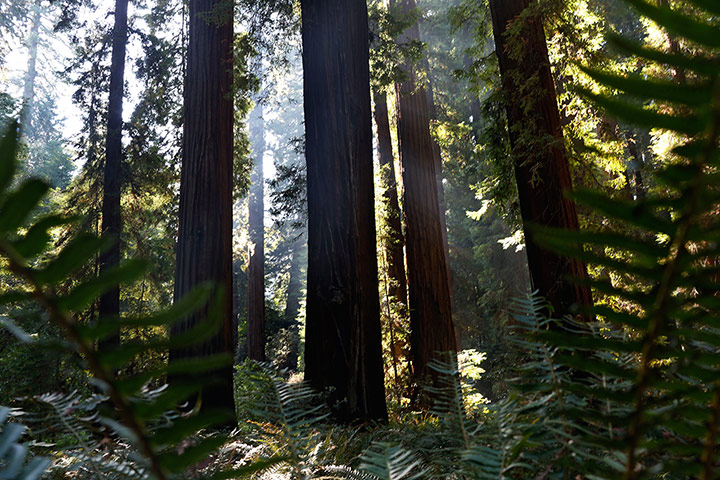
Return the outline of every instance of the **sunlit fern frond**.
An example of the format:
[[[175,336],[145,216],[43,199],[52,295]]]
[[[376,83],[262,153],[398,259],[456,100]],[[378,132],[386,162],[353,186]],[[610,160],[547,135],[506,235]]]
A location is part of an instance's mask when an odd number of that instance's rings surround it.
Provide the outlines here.
[[[421,462],[414,453],[400,446],[383,443],[376,443],[364,451],[360,458],[360,462],[359,470],[371,475],[372,480],[413,480],[423,478],[426,472],[422,466]]]
[[[247,420],[261,436],[262,440],[267,446],[265,453],[259,456],[257,461],[279,460],[272,465],[282,464],[294,474],[293,478],[309,478],[318,465],[316,449],[321,442],[322,424],[330,415],[318,394],[305,383],[289,383],[272,369],[271,365],[254,362],[247,362],[237,367],[236,374],[236,403],[241,416]]]

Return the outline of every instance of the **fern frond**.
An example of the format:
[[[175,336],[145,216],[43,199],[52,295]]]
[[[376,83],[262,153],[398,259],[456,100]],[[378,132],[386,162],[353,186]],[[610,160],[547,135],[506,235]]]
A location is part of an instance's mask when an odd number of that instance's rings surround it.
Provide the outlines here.
[[[25,425],[18,423],[14,423],[8,422],[12,411],[6,407],[0,407],[0,478],[8,480],[34,480],[40,478],[51,464],[50,458],[40,457],[33,458],[27,461],[29,451],[28,447],[19,442],[26,429]]]
[[[18,126],[14,123],[0,141],[0,255],[17,282],[0,294],[0,306],[5,314],[9,303],[32,300],[42,306],[48,320],[61,329],[65,340],[57,345],[60,349],[81,355],[93,377],[93,381],[114,406],[118,418],[99,417],[98,421],[111,429],[120,441],[126,442],[140,454],[138,469],[148,471],[153,478],[163,480],[183,473],[187,467],[205,457],[225,440],[222,436],[207,439],[180,452],[175,447],[180,441],[196,434],[199,429],[232,417],[232,412],[204,411],[191,420],[167,422],[166,412],[172,410],[202,389],[209,380],[177,382],[155,396],[144,395],[143,388],[152,379],[158,380],[173,372],[210,372],[233,361],[230,355],[173,362],[156,370],[120,378],[115,374],[138,355],[190,345],[203,341],[214,333],[219,325],[219,297],[209,301],[210,320],[197,325],[190,331],[178,337],[125,343],[99,352],[95,347],[97,343],[122,329],[142,325],[167,325],[208,304],[210,287],[200,288],[163,314],[137,319],[100,319],[88,325],[79,323],[71,313],[90,304],[109,288],[115,285],[136,280],[145,270],[144,262],[130,261],[97,278],[82,282],[61,295],[57,287],[105,248],[109,242],[87,233],[77,234],[54,256],[40,262],[35,258],[47,250],[51,228],[76,221],[55,215],[48,215],[27,223],[48,187],[39,180],[28,180],[11,189],[16,159]],[[93,449],[91,445],[82,445],[88,459]],[[25,339],[21,327],[16,325],[13,330]]]
[[[317,393],[305,383],[288,383],[267,364],[249,361],[237,367],[236,376],[238,385],[236,403],[241,412],[238,416],[249,419],[257,419],[251,423],[264,438],[264,442],[272,447],[273,456],[261,456],[257,461],[264,462],[273,457],[282,457],[282,463],[293,472],[293,478],[309,478],[318,465],[316,449],[320,443],[321,425],[329,416],[329,412]]]
[[[359,469],[371,475],[377,480],[415,480],[423,477],[425,470],[421,468],[421,463],[413,453],[399,446],[382,443],[376,443],[362,453],[360,459],[361,463]]]
[[[598,192],[575,192],[570,197],[628,229],[622,234],[600,231],[571,232],[537,231],[547,248],[581,258],[625,279],[627,284],[600,279],[589,281],[595,291],[623,300],[629,309],[595,306],[589,313],[601,321],[581,326],[582,334],[561,329],[540,333],[538,337],[556,349],[554,362],[571,373],[569,380],[561,383],[562,397],[577,399],[557,406],[556,415],[567,420],[573,428],[556,431],[576,460],[571,469],[591,478],[718,478],[718,434],[720,430],[720,344],[717,333],[720,322],[717,294],[720,290],[718,228],[719,187],[720,75],[714,49],[720,47],[717,24],[711,21],[713,7],[702,0],[692,0],[698,8],[693,15],[639,0],[628,0],[638,11],[688,42],[704,46],[691,58],[659,52],[616,38],[615,44],[648,62],[659,61],[675,69],[691,69],[694,75],[688,85],[676,85],[658,79],[623,76],[591,69],[584,69],[594,80],[626,96],[587,94],[590,99],[610,113],[630,123],[675,131],[684,139],[674,150],[675,159],[655,172],[662,189],[632,202],[610,199]],[[627,95],[646,103],[647,107],[628,102]],[[658,100],[672,103],[660,112]]]

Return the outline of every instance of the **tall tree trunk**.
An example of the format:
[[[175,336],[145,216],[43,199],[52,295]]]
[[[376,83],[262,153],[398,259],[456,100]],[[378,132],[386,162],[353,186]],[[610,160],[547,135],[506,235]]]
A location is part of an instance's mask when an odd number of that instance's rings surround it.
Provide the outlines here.
[[[436,172],[436,181],[440,216],[441,230],[443,241],[443,254],[444,252],[450,291],[451,311],[454,310],[453,283],[452,271],[450,266],[449,245],[446,215],[446,206],[442,170],[442,158],[440,146],[431,134],[434,161]],[[437,113],[432,82],[429,78],[430,67],[426,56],[424,59],[424,67],[428,75],[428,84],[426,90],[426,95],[428,106],[428,112],[430,121],[437,121]]]
[[[100,276],[120,264],[120,239],[122,227],[120,204],[122,177],[122,140],[123,122],[122,118],[125,62],[127,38],[127,22],[128,0],[116,0],[111,62],[110,83],[103,191],[102,216],[102,237],[112,238],[112,244],[100,257]],[[99,303],[99,317],[111,319],[120,315],[120,287],[116,285],[101,295]],[[100,343],[103,347],[120,344],[119,332]]]
[[[366,0],[301,0],[302,22],[308,206],[308,278],[306,336],[306,378],[313,387],[323,390],[331,387],[330,402],[338,402],[337,417],[346,420],[386,419],[380,324],[375,235],[370,88],[369,83],[368,20]]]
[[[251,116],[250,123],[250,139],[255,159],[255,163],[251,175],[251,183],[249,199],[249,228],[250,254],[248,274],[248,305],[247,332],[248,358],[259,361],[265,361],[265,346],[264,323],[265,319],[264,269],[264,191],[263,158],[265,150],[263,108],[262,104],[258,102]]]
[[[407,77],[405,81],[396,85],[398,103],[397,107],[400,160],[403,172],[404,194],[403,204],[405,213],[407,263],[411,332],[411,353],[414,378],[423,383],[428,376],[436,380],[437,375],[427,365],[442,352],[455,352],[457,348],[452,316],[451,293],[438,192],[438,172],[429,125],[428,101],[425,90],[417,84],[417,73],[413,65],[407,64],[403,66]],[[416,22],[400,36],[399,41],[419,40],[419,29]],[[415,0],[400,0],[403,13],[410,13],[415,7]]]
[[[407,280],[405,271],[404,242],[395,171],[387,101],[387,95],[383,92],[374,92],[375,109],[374,116],[377,128],[378,139],[379,164],[381,169],[384,191],[383,200],[386,204],[388,232],[384,247],[387,264],[389,283],[389,293],[395,303],[400,306],[403,312],[407,312]]]
[[[666,31],[665,35],[668,43],[670,53],[678,55],[682,55],[682,51],[680,44],[675,36],[669,32]],[[672,74],[673,78],[678,84],[685,85],[687,82],[687,77],[685,69],[681,68],[672,68]],[[659,6],[663,8],[670,8],[668,0],[659,0]]]
[[[222,0],[189,0],[189,33],[184,102],[184,133],[174,299],[178,301],[199,284],[212,281],[216,287],[215,292],[223,295],[221,331],[201,344],[170,351],[170,360],[224,353],[233,354],[232,281],[232,213],[233,117],[232,87],[233,41],[232,3]],[[218,382],[203,389],[202,402],[204,407],[222,407],[233,408],[232,366],[216,371]],[[189,315],[171,328],[171,337],[175,337],[187,331],[199,322],[207,320],[207,309]]]
[[[442,169],[442,158],[440,146],[431,134],[432,145],[433,149],[433,156],[436,173],[436,181],[440,213],[441,228],[443,236],[444,250],[446,257],[446,261],[449,267],[448,239],[446,218],[445,209],[446,211],[444,192]],[[437,113],[435,104],[433,88],[431,80],[428,80],[428,84],[425,90],[428,107],[428,114],[430,122],[437,121]],[[429,76],[429,63],[426,57],[423,62],[425,68]]]
[[[537,17],[518,18],[530,5],[532,0],[491,0],[490,4],[495,42],[505,96],[510,140],[515,160],[515,170],[532,287],[551,303],[557,316],[571,313],[572,304],[590,305],[592,301],[590,289],[567,281],[566,276],[587,278],[587,270],[582,262],[541,249],[534,240],[531,225],[573,230],[579,228],[575,205],[564,196],[563,192],[572,188],[568,162],[563,143],[556,97],[552,78],[543,26]],[[526,22],[520,34],[523,46],[517,59],[510,53],[513,49],[506,32],[510,24],[516,21]],[[538,81],[532,92],[524,93],[523,82]],[[550,140],[544,148],[538,148],[538,141]]]
[[[33,20],[27,46],[28,50],[28,61],[27,70],[24,82],[23,95],[22,101],[23,101],[22,109],[20,113],[20,125],[25,135],[31,135],[32,130],[32,126],[34,95],[35,84],[37,75],[37,59],[39,39],[39,30],[41,22],[41,12],[42,8],[39,1],[33,7]]]
[[[297,318],[300,308],[302,281],[301,277],[302,271],[302,262],[306,249],[304,234],[301,234],[296,238],[291,247],[292,255],[289,271],[286,306],[283,317],[284,323],[291,331],[290,351],[286,367],[292,370],[296,370],[299,352],[299,342]]]
[[[377,135],[380,171],[384,190],[382,200],[385,205],[385,227],[386,231],[383,244],[388,324],[390,337],[390,350],[398,400],[400,395],[398,367],[401,355],[408,357],[406,346],[395,332],[397,328],[402,326],[408,314],[407,279],[405,268],[404,248],[405,242],[402,230],[402,222],[395,171],[394,160],[386,93],[375,91],[373,95],[375,107],[374,117],[377,129]]]

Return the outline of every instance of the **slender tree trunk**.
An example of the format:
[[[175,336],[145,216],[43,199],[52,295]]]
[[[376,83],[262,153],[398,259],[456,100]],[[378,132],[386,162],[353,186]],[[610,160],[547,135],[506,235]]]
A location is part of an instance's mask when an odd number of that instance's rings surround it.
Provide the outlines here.
[[[628,132],[625,135],[629,152],[632,157],[629,163],[628,173],[632,178],[633,195],[635,200],[644,200],[646,197],[646,188],[643,180],[642,169],[644,162],[643,156],[638,148],[635,136]]]
[[[297,366],[299,351],[299,342],[297,318],[300,308],[302,281],[301,277],[302,271],[302,260],[306,251],[306,247],[304,235],[299,235],[292,245],[292,257],[289,270],[289,278],[287,290],[287,295],[286,306],[283,317],[284,323],[292,332],[287,367],[291,370],[296,370]]]
[[[397,184],[396,180],[386,94],[375,92],[374,97],[375,109],[374,116],[377,128],[378,138],[379,163],[382,174],[383,185],[385,189],[383,200],[386,204],[388,232],[384,247],[388,265],[387,266],[389,281],[389,294],[396,306],[400,306],[402,312],[407,312],[407,280],[405,271],[404,248],[404,243],[401,214],[399,204]]]
[[[301,289],[302,285],[301,272],[302,267],[301,263],[305,247],[305,242],[304,235],[300,235],[293,243],[291,248],[292,252],[292,257],[289,270],[289,280],[287,290],[287,295],[286,306],[283,317],[285,325],[290,325],[295,322],[300,311]]]
[[[560,120],[543,27],[538,18],[533,17],[519,18],[522,12],[531,5],[531,0],[491,0],[490,5],[496,48],[505,94],[510,141],[515,159],[515,170],[532,287],[552,304],[556,317],[571,313],[573,304],[590,305],[592,301],[590,289],[567,281],[567,277],[587,278],[587,270],[582,262],[541,249],[534,240],[531,225],[573,230],[579,228],[575,205],[564,196],[563,192],[572,188],[568,162],[564,148]],[[518,59],[510,54],[512,47],[506,34],[509,25],[516,21],[526,22],[520,35],[523,43]],[[523,82],[537,79],[537,86],[532,92],[524,93]],[[538,148],[538,140],[550,140],[544,148]]]
[[[127,38],[127,22],[128,0],[116,0],[111,62],[110,83],[103,191],[102,212],[102,237],[112,238],[112,244],[100,257],[100,276],[120,264],[120,239],[122,227],[120,204],[122,177],[122,140],[123,122],[122,118],[125,62]],[[111,319],[120,315],[120,287],[116,285],[101,295],[99,303],[99,318]],[[120,344],[120,336],[119,332],[100,343],[103,347]]]
[[[265,345],[264,324],[265,320],[264,267],[264,191],[263,158],[265,150],[263,109],[262,104],[258,102],[251,116],[250,125],[250,139],[255,159],[255,163],[251,175],[251,183],[249,199],[249,228],[250,254],[248,274],[248,305],[247,332],[248,358],[259,361],[265,361]]]
[[[189,0],[189,33],[184,104],[184,133],[174,299],[178,301],[199,284],[212,281],[223,298],[221,313],[222,325],[220,331],[202,344],[171,350],[170,360],[224,353],[230,354],[234,352],[232,306],[232,226],[233,114],[232,90],[233,40],[232,4],[223,0]],[[216,371],[218,382],[203,389],[202,402],[204,407],[222,407],[233,408],[232,366]],[[199,322],[207,321],[207,310],[200,310],[172,326],[171,338],[187,331]]]
[[[404,195],[403,203],[405,216],[408,282],[411,332],[411,353],[414,378],[422,384],[428,376],[437,381],[437,376],[427,365],[442,352],[455,352],[457,348],[452,316],[451,293],[438,192],[438,172],[429,125],[428,103],[425,89],[417,85],[417,74],[412,64],[403,65],[408,80],[396,85],[397,93],[398,133],[400,157],[403,173]],[[419,29],[416,22],[399,37],[401,42],[419,39]],[[402,12],[409,13],[415,8],[415,0],[401,0]]]
[[[23,91],[23,102],[22,109],[20,113],[20,125],[25,135],[31,134],[32,130],[33,109],[35,84],[37,75],[37,68],[36,70],[39,39],[39,30],[41,22],[41,12],[42,8],[39,1],[33,7],[33,20],[30,33],[28,40],[28,62]]]
[[[301,0],[302,21],[308,205],[308,287],[306,333],[306,379],[316,388],[323,390],[331,388],[330,403],[337,403],[336,416],[347,421],[386,418],[380,324],[375,235],[371,119],[369,76],[368,27],[366,0]]]

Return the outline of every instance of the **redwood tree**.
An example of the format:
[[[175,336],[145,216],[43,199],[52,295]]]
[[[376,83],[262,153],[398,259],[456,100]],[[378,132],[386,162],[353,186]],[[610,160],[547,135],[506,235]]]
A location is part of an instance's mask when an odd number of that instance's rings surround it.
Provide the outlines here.
[[[122,140],[123,122],[122,118],[125,62],[127,38],[127,22],[128,0],[116,0],[112,44],[108,113],[102,207],[102,235],[112,239],[112,244],[100,257],[100,275],[117,266],[120,261],[120,237],[122,229],[121,209],[122,165]],[[99,309],[100,317],[110,318],[119,316],[120,310],[119,286],[115,285],[100,296]],[[119,333],[103,341],[104,345],[120,344]]]
[[[192,357],[200,357],[221,353],[230,354],[234,351],[232,305],[232,221],[233,115],[232,89],[233,43],[232,3],[224,0],[189,0],[189,32],[184,102],[184,130],[179,217],[174,298],[176,302],[199,284],[211,282],[216,286],[215,292],[222,294],[223,301],[221,310],[222,326],[219,332],[204,342],[190,347],[170,350],[170,360]],[[233,408],[232,369],[229,365],[217,372],[218,381],[203,390],[203,406],[219,406]],[[207,318],[207,310],[201,310],[172,325],[171,338],[181,334]]]
[[[587,278],[586,267],[582,262],[550,252],[539,247],[533,238],[532,225],[569,229],[578,229],[578,221],[575,205],[563,195],[572,188],[568,161],[563,143],[561,126],[543,26],[539,18],[528,9],[534,7],[532,0],[491,0],[490,5],[496,49],[502,78],[511,146],[515,162],[515,173],[518,187],[520,208],[524,226],[526,247],[532,287],[551,303],[557,315],[569,314],[573,304],[589,305],[592,301],[590,288],[567,281],[568,277]],[[513,42],[523,41],[519,49]],[[530,90],[527,82],[535,82]],[[513,35],[506,33],[512,28]]]
[[[263,158],[265,150],[263,108],[259,101],[252,113],[250,121],[250,138],[255,163],[251,175],[251,183],[249,197],[249,230],[250,252],[248,275],[247,351],[248,358],[259,361],[265,361],[264,310],[264,208],[264,193]]]
[[[369,79],[368,18],[366,0],[301,0],[302,22],[306,143],[308,218],[308,269],[305,359],[307,380],[317,389],[330,389],[330,402],[337,405],[336,415],[345,420],[382,419],[386,417],[380,330],[374,211],[371,116]]]
[[[20,124],[25,134],[31,130],[31,124],[33,116],[32,112],[35,94],[35,84],[37,76],[37,61],[42,7],[39,3],[33,6],[33,19],[30,34],[28,40],[28,61],[27,72],[24,80],[23,95],[22,101],[23,101],[22,109],[20,113]]]
[[[291,246],[292,256],[288,273],[289,279],[288,281],[286,305],[283,316],[283,323],[290,331],[289,353],[286,364],[280,366],[294,371],[297,367],[300,343],[297,318],[300,311],[300,306],[302,290],[302,261],[304,258],[306,247],[304,233],[300,233]]]
[[[407,281],[405,272],[404,241],[395,170],[386,93],[382,92],[375,92],[373,96],[375,107],[374,116],[377,130],[379,161],[384,187],[383,201],[386,203],[388,232],[384,247],[387,266],[387,274],[389,281],[388,293],[396,304],[401,305],[404,311],[407,307]]]
[[[414,377],[421,382],[428,376],[436,377],[427,364],[441,352],[455,352],[457,348],[451,309],[451,292],[439,200],[437,178],[439,174],[429,126],[428,99],[424,88],[418,84],[418,75],[414,65],[407,63],[402,67],[406,78],[396,85],[398,134],[400,158],[403,171],[404,194],[403,201],[406,229],[406,246],[411,332],[411,353]],[[419,28],[416,22],[400,36],[399,41],[404,42],[419,39]],[[404,15],[415,9],[415,0],[402,0],[398,2]]]

